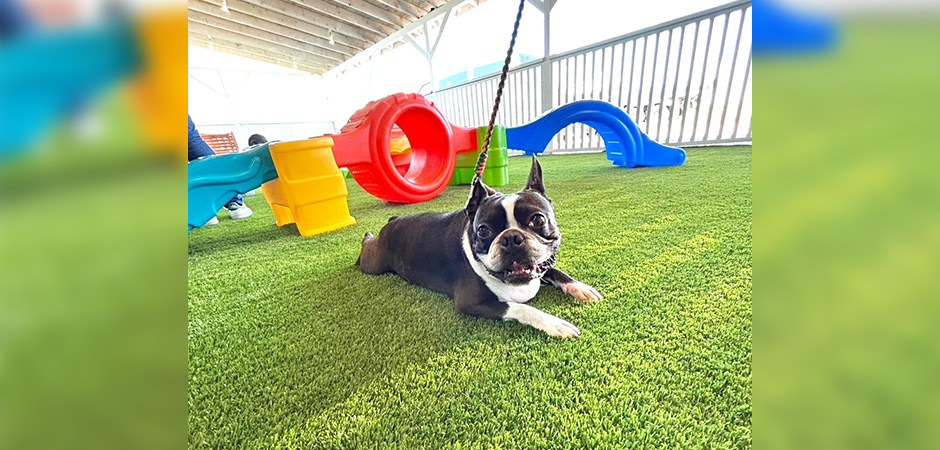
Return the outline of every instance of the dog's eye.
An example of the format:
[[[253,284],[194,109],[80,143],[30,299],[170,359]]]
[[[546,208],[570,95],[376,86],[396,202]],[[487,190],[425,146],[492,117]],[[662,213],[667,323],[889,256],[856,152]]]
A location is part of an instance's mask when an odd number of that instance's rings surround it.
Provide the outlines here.
[[[486,239],[490,237],[492,233],[490,229],[486,226],[482,225],[478,227],[477,232],[477,236],[481,239]]]
[[[538,213],[534,215],[533,215],[530,220],[530,226],[536,228],[544,226],[546,221],[545,216],[539,213]]]

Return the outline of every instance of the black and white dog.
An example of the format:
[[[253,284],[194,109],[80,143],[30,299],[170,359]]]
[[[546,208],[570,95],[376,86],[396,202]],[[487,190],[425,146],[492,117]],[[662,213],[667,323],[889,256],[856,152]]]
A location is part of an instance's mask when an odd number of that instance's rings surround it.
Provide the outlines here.
[[[509,196],[496,192],[479,181],[474,183],[465,209],[449,213],[427,213],[391,218],[377,238],[368,232],[364,238],[358,265],[365,274],[394,273],[415,284],[451,296],[458,311],[466,315],[495,320],[513,320],[532,326],[554,337],[577,337],[581,331],[571,323],[524,304],[537,294],[542,282],[553,285],[579,300],[598,300],[602,298],[595,288],[575,280],[560,270],[553,268],[561,241],[561,236],[550,199],[546,196],[539,161],[534,157],[526,188]]]

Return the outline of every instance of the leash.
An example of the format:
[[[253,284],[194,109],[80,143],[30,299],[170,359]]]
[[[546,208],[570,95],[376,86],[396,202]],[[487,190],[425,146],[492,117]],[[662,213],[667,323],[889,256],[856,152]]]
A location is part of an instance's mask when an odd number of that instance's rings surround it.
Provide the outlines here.
[[[518,12],[515,21],[511,39],[500,77],[494,103],[481,153],[477,162],[473,184],[480,180],[484,171],[488,157],[489,147],[497,114],[502,94],[509,69],[512,54],[526,0],[520,0]]]

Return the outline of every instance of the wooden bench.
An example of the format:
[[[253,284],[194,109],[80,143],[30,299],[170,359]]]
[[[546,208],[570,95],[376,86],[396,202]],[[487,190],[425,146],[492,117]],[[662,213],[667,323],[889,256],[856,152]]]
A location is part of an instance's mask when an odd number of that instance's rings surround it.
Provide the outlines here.
[[[209,146],[213,150],[216,155],[220,155],[239,152],[239,147],[232,132],[225,134],[199,134],[202,138]]]

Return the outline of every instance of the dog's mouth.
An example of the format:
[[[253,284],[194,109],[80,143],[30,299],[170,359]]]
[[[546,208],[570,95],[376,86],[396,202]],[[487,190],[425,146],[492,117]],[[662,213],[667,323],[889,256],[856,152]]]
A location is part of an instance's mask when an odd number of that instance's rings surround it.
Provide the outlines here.
[[[512,283],[523,283],[528,282],[534,279],[541,278],[553,265],[555,258],[550,256],[547,260],[537,264],[522,263],[515,261],[506,268],[501,271],[494,271],[488,269],[493,276],[501,280]]]

